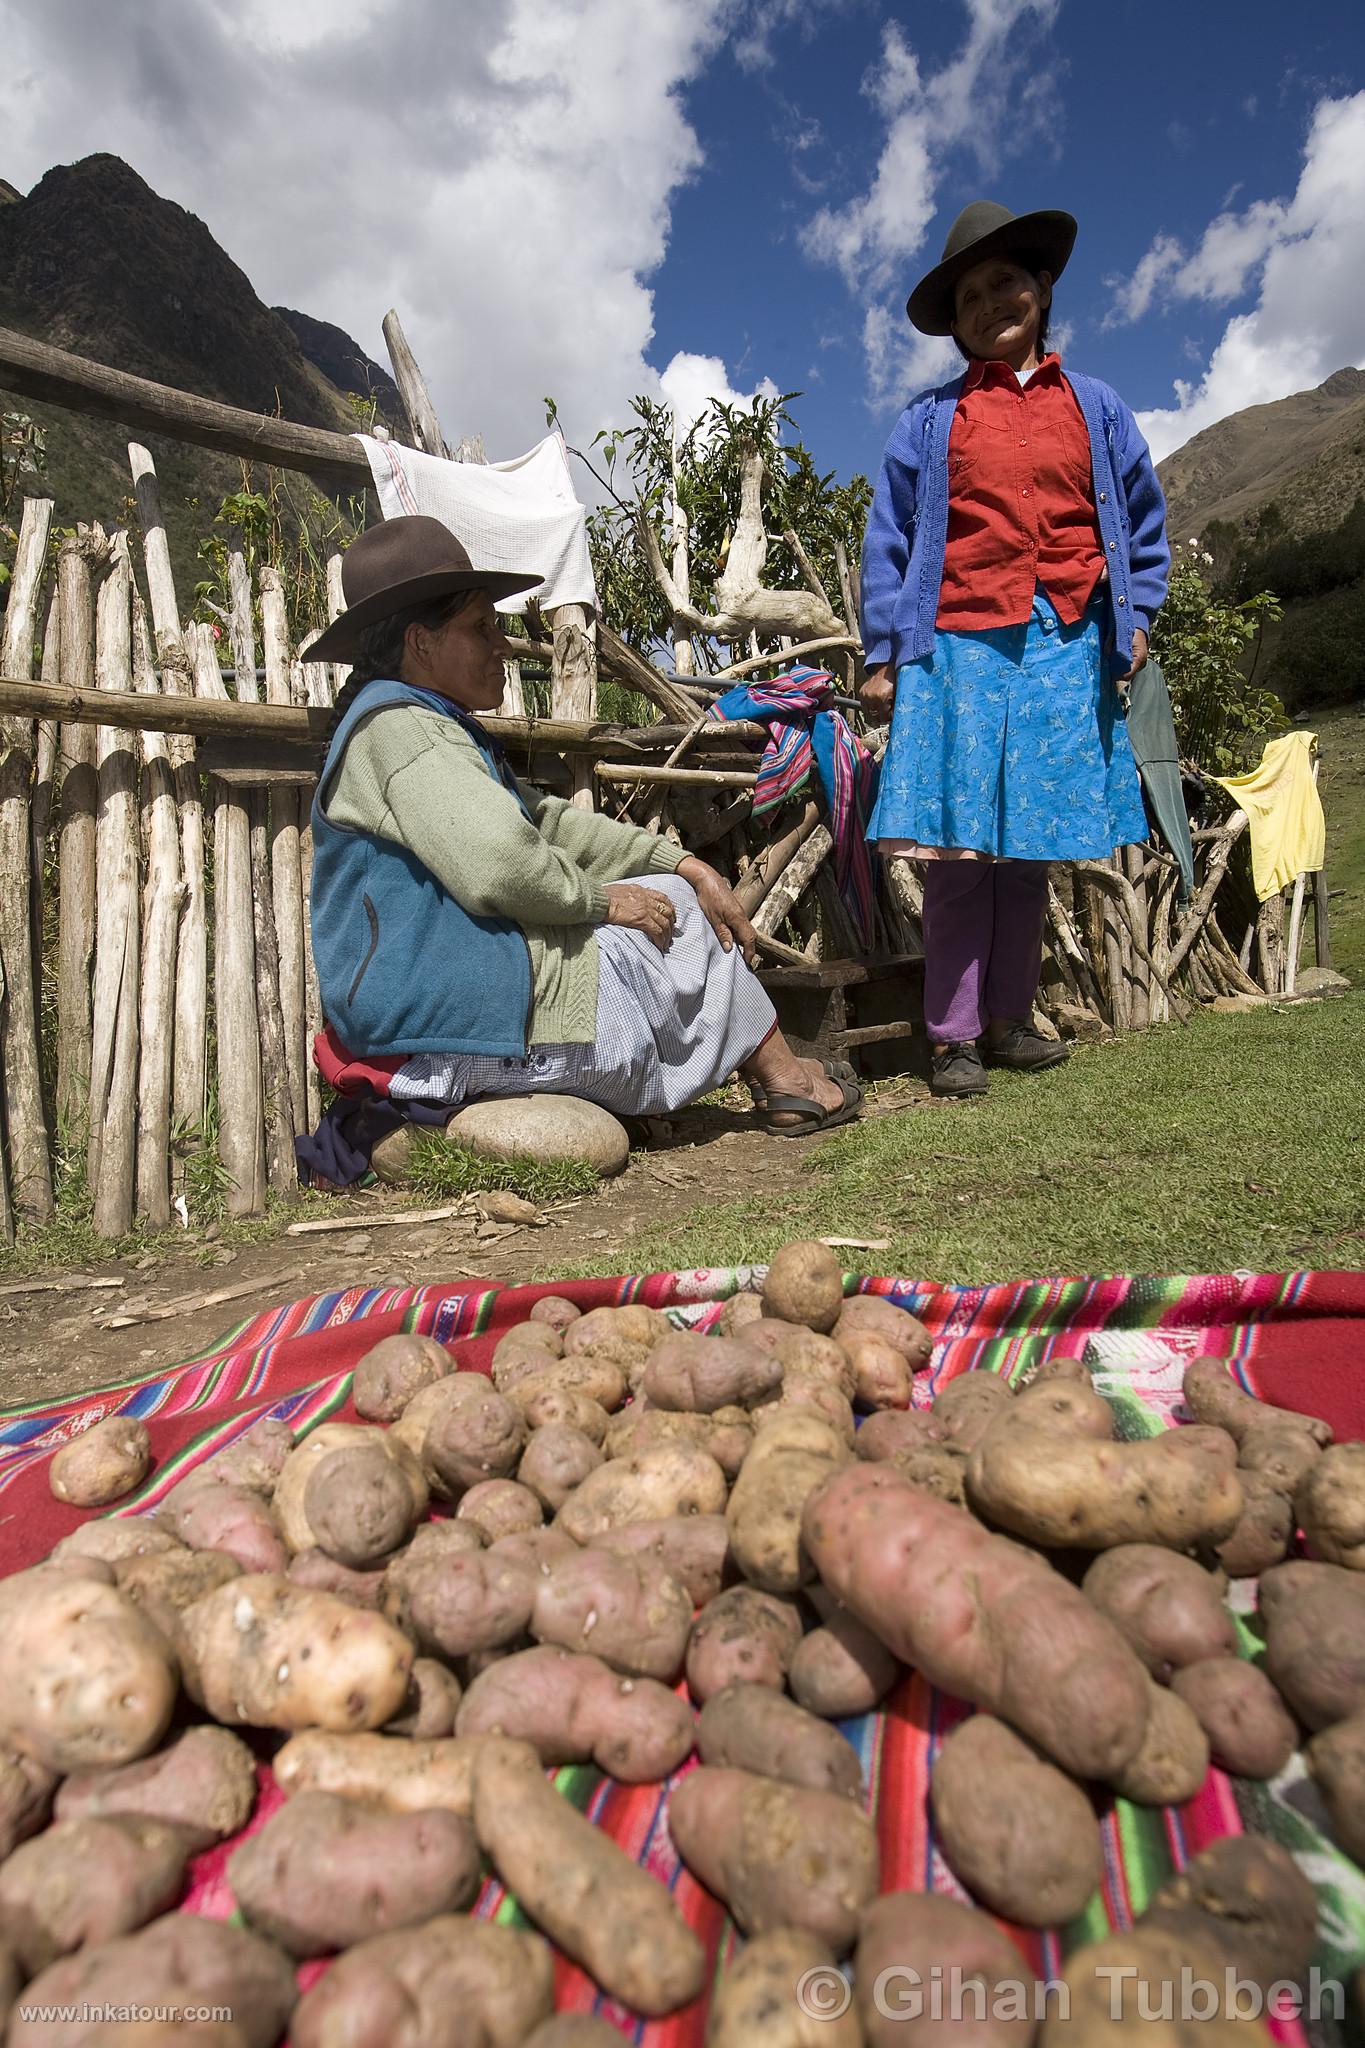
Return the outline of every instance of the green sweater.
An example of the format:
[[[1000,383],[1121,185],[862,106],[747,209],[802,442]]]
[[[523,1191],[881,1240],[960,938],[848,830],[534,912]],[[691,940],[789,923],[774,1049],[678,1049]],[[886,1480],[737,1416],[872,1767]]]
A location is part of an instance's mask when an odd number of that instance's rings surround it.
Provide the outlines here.
[[[607,883],[645,874],[672,872],[686,856],[685,851],[651,832],[611,820],[519,783],[529,820],[508,790],[492,777],[477,748],[459,722],[415,705],[395,705],[364,719],[351,737],[325,809],[333,822],[406,846],[468,913],[507,917],[521,927],[529,944],[533,980],[532,1043],[591,1043],[595,1035],[599,956],[593,928],[608,919]]]

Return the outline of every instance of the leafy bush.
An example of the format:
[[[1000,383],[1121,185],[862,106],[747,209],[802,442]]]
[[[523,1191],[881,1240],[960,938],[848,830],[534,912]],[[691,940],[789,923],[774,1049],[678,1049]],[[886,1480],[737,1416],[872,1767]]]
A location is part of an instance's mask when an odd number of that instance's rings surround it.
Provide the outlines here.
[[[1209,772],[1232,773],[1246,767],[1257,750],[1253,743],[1284,728],[1287,720],[1281,699],[1255,681],[1255,661],[1247,662],[1263,623],[1281,617],[1279,598],[1264,590],[1239,602],[1225,602],[1214,596],[1203,572],[1212,566],[1212,556],[1195,539],[1174,549],[1169,592],[1153,632],[1151,652],[1161,663],[1171,694],[1181,754]]]

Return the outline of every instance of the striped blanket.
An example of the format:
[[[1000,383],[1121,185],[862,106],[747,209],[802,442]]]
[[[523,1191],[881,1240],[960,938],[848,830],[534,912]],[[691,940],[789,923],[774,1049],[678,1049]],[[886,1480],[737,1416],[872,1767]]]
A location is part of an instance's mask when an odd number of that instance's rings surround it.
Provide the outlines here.
[[[349,1290],[294,1303],[243,1322],[203,1356],[140,1380],[57,1405],[42,1403],[0,1414],[0,1516],[8,1571],[36,1561],[81,1518],[51,1498],[45,1467],[54,1448],[108,1413],[125,1411],[147,1422],[158,1460],[153,1480],[117,1513],[150,1507],[194,1466],[268,1412],[304,1432],[326,1417],[348,1418],[352,1367],[381,1336],[416,1330],[457,1346],[462,1368],[486,1370],[496,1338],[544,1291],[565,1292],[585,1307],[640,1301],[668,1310],[681,1325],[706,1328],[730,1293],[757,1284],[762,1271],[741,1268],[567,1283],[562,1288]],[[922,1402],[958,1372],[984,1368],[1017,1380],[1048,1356],[1081,1356],[1116,1407],[1124,1437],[1156,1433],[1173,1419],[1185,1363],[1200,1353],[1225,1357],[1243,1385],[1267,1400],[1327,1417],[1340,1437],[1365,1438],[1365,1274],[1062,1279],[961,1289],[879,1278],[850,1283],[913,1310],[936,1339],[932,1367],[916,1387]],[[1297,1757],[1277,1781],[1261,1786],[1212,1772],[1198,1798],[1177,1809],[1149,1810],[1115,1800],[1104,1815],[1105,1885],[1086,1915],[1054,1935],[1011,1930],[1027,1967],[1054,1976],[1065,1953],[1107,1926],[1127,1926],[1166,1877],[1220,1835],[1259,1829],[1289,1847],[1318,1888],[1321,1907],[1317,1966],[1326,1984],[1321,2019],[1275,2021],[1272,2030],[1283,2043],[1339,2048],[1360,2036],[1334,2015],[1334,1991],[1365,1958],[1365,1875],[1332,1846],[1315,1792]],[[879,1712],[843,1726],[862,1756],[882,1852],[883,1887],[958,1891],[927,1821],[925,1789],[937,1747],[966,1709],[909,1674]],[[670,1888],[721,1970],[736,1943],[723,1910],[678,1865],[666,1828],[668,1787],[618,1787],[587,1767],[559,1772],[561,1791]],[[627,2038],[655,2048],[701,2048],[706,2002],[648,2025],[602,2002],[580,1970],[557,1959],[557,2001],[564,2010],[601,2011]],[[226,1848],[198,1858],[186,1909],[219,1917],[234,1910],[225,1879]],[[520,1925],[517,1903],[488,1881],[474,1910]],[[257,1827],[279,1802],[262,1739]],[[1244,1649],[1256,1641],[1242,1622]]]

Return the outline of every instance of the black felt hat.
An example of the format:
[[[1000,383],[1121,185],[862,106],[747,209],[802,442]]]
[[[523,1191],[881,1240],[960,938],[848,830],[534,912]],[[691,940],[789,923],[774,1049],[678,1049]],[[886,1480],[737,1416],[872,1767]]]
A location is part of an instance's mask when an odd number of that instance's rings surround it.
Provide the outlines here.
[[[485,590],[492,600],[534,588],[544,580],[538,573],[484,570],[475,566],[462,542],[440,520],[417,513],[388,520],[360,535],[344,555],[341,578],[347,608],[300,657],[307,661],[346,661],[355,658],[359,634],[368,626],[405,609],[463,591]]]
[[[1077,220],[1067,212],[1043,210],[1016,217],[996,202],[979,199],[963,209],[949,229],[940,263],[918,282],[907,301],[906,313],[917,330],[934,336],[952,333],[955,287],[959,278],[976,264],[994,256],[1006,256],[1034,272],[1046,270],[1054,280],[1061,274],[1071,253],[1078,229]]]

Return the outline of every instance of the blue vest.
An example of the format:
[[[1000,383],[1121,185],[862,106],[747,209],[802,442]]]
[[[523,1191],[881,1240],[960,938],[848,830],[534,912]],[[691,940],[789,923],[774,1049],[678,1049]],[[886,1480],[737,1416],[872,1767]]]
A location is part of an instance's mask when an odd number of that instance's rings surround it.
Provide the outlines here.
[[[526,1053],[533,991],[529,949],[519,926],[509,919],[469,914],[408,849],[376,835],[338,825],[325,816],[324,802],[337,777],[348,742],[358,722],[389,705],[416,704],[457,720],[478,746],[494,779],[512,787],[493,743],[477,722],[438,694],[378,678],[360,690],[331,738],[312,807],[311,930],[323,1015],[351,1054],[362,1056],[457,1052],[520,1058]],[[477,830],[477,820],[451,818],[451,831]]]

